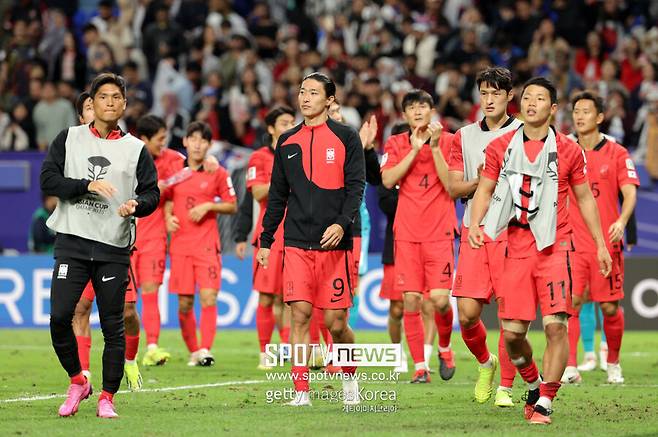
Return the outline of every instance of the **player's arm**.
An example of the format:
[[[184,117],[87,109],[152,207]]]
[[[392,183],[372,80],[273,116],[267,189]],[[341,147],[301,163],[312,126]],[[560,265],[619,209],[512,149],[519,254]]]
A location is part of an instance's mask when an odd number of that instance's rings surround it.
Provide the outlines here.
[[[405,176],[422,147],[423,143],[418,144],[418,142],[413,140],[417,137],[415,133],[410,136],[411,142],[411,149],[396,165],[382,170],[382,182],[385,187],[391,189]],[[386,149],[387,154],[393,153],[393,150],[389,151],[388,146]],[[393,145],[391,149],[397,146]]]
[[[448,191],[452,199],[465,198],[469,198],[473,196],[478,187],[479,177],[469,181],[464,181],[464,172],[451,170],[449,172],[449,178]]]
[[[487,177],[482,177],[475,192],[471,206],[469,234],[469,244],[474,248],[478,248],[484,245],[484,234],[480,226],[480,224],[485,215],[488,210],[490,201],[496,186],[496,181]]]
[[[234,230],[234,241],[237,243],[242,242],[246,242],[253,225],[253,198],[251,192],[247,190],[239,206],[238,213]]]
[[[82,195],[90,191],[94,191],[90,187],[95,188],[95,184],[87,179],[79,179],[69,178],[64,176],[64,168],[66,156],[66,148],[65,144],[67,137],[68,129],[65,129],[54,139],[49,148],[45,159],[42,165],[40,175],[40,186],[43,193],[48,195],[55,196],[63,200],[71,199]],[[111,191],[100,193],[109,197],[114,193]],[[109,183],[105,183],[111,187]]]
[[[148,216],[156,210],[160,200],[160,190],[158,186],[157,171],[152,158],[146,147],[142,147],[136,169],[137,185],[135,192],[137,196],[134,200],[136,203],[133,214],[136,217],[141,217]],[[127,201],[124,205],[128,205],[131,201]]]
[[[606,246],[601,227],[599,212],[588,182],[586,180],[579,184],[570,185],[577,200],[581,214],[597,246],[597,256],[600,266],[600,271],[606,278],[609,274],[611,269],[611,259]]]
[[[378,204],[381,210],[388,216],[394,216],[396,212],[398,200],[398,190],[394,188],[390,189],[385,188],[383,185],[377,186],[378,198]]]
[[[637,200],[637,187],[633,184],[623,184],[620,188],[623,198],[620,215],[618,219],[612,224],[608,230],[608,239],[613,243],[620,241],[623,237],[624,230],[628,223],[635,208]]]
[[[269,249],[274,241],[274,235],[284,216],[288,201],[290,190],[290,186],[283,169],[283,165],[281,155],[281,146],[286,135],[282,135],[279,140],[276,148],[268,197],[268,203],[263,220],[263,229],[260,236],[260,248]],[[259,257],[259,262],[263,263],[262,257]],[[266,265],[267,261],[263,264]]]
[[[346,157],[344,165],[344,175],[345,197],[342,208],[334,224],[330,225],[324,232],[320,242],[323,249],[333,249],[339,244],[348,226],[354,222],[355,217],[359,212],[365,186],[365,159],[362,145],[358,134],[354,131],[347,139],[345,144],[346,152]]]
[[[259,184],[253,185],[250,189],[254,199],[259,202],[262,200],[267,199],[269,190],[270,188],[270,183],[265,183],[267,184]]]
[[[180,224],[178,219],[173,213],[174,204],[172,200],[167,200],[164,205],[163,210],[164,210],[165,222],[167,231],[171,233],[176,232],[180,228]]]

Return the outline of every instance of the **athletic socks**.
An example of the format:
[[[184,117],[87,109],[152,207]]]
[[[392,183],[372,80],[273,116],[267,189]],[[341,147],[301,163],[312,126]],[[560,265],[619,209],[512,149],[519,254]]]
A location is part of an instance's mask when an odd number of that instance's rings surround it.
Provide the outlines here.
[[[567,365],[568,366],[576,367],[577,365],[578,341],[580,337],[580,321],[578,315],[573,315],[569,318],[568,325],[569,354]]]
[[[607,337],[608,353],[607,362],[610,364],[617,364],[619,361],[619,356],[622,340],[624,329],[624,315],[623,310],[620,306],[614,316],[604,316],[603,328]]]
[[[579,315],[580,328],[584,352],[594,352],[594,335],[596,326],[595,303],[591,302],[587,302],[582,305]]]
[[[275,323],[272,306],[266,307],[259,304],[256,311],[256,324],[259,342],[260,344],[260,352],[265,352],[265,348],[266,344],[270,343]]]
[[[191,310],[186,313],[178,312],[179,322],[180,327],[182,336],[185,343],[187,347],[189,352],[196,352],[199,348],[196,332],[196,321],[194,312],[195,311]]]
[[[530,365],[526,366],[522,368],[517,368],[522,378],[526,383],[531,384],[539,380],[539,374],[538,369],[534,360],[533,360]]]
[[[404,311],[403,317],[404,329],[407,342],[414,364],[422,363],[424,369],[425,367],[424,350],[424,335],[423,322],[421,316],[420,311],[412,312]]]
[[[136,357],[138,350],[140,337],[138,332],[137,336],[125,335],[126,342],[125,357],[126,361],[134,361]]]
[[[461,327],[461,333],[462,337],[467,347],[481,365],[489,361],[490,355],[486,342],[487,333],[484,325],[480,319],[476,324],[469,328]]]
[[[310,390],[309,381],[309,370],[308,366],[292,366],[291,373],[294,385],[296,391],[301,392],[307,392]]]
[[[76,340],[78,348],[78,354],[81,367],[82,370],[89,370],[90,366],[90,357],[91,341],[91,337],[83,336],[76,336]]]
[[[87,381],[86,377],[81,372],[76,375],[70,377],[70,382],[71,384],[84,385]]]
[[[146,334],[147,344],[157,344],[159,340],[161,322],[158,304],[158,292],[154,293],[142,294],[142,323]]]
[[[217,309],[216,305],[206,307],[202,307],[201,312],[200,328],[201,336],[201,348],[211,350],[214,340],[217,328]],[[270,335],[271,337],[271,330]]]
[[[552,406],[552,401],[556,395],[561,385],[561,382],[542,382],[539,386],[540,393],[540,397],[536,404],[544,408],[548,411],[550,411]]]
[[[429,368],[429,362],[430,362],[433,351],[433,345],[431,344],[427,344],[425,343],[423,347],[424,353],[424,360],[428,368]]]
[[[512,388],[517,369],[511,361],[507,352],[504,341],[503,332],[502,327],[499,336],[498,348],[500,371],[500,386],[507,388]]]
[[[288,344],[289,342],[290,332],[290,328],[289,326],[285,326],[279,330],[280,339],[282,344]]]
[[[435,323],[436,323],[439,340],[439,348],[449,348],[450,346],[452,329],[453,319],[453,311],[451,306],[445,314],[440,314],[439,311],[435,311]]]

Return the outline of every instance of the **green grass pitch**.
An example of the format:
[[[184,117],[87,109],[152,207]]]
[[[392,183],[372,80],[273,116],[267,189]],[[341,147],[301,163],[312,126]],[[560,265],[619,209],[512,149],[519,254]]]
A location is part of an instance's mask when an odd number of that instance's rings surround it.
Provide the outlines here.
[[[82,404],[76,417],[63,419],[56,415],[68,380],[51,347],[48,330],[0,330],[0,436],[100,435],[148,436],[211,435],[225,434],[236,435],[334,436],[345,435],[476,435],[481,436],[541,434],[567,436],[578,435],[595,436],[658,435],[658,337],[655,332],[630,332],[625,334],[622,352],[622,363],[626,384],[621,386],[607,386],[605,373],[599,370],[583,374],[584,382],[581,386],[562,386],[554,405],[553,424],[548,427],[526,424],[522,417],[523,385],[518,375],[514,389],[515,408],[499,409],[492,403],[478,404],[473,401],[473,386],[477,372],[476,364],[457,333],[453,334],[457,371],[453,380],[444,383],[435,372],[430,385],[408,385],[411,373],[400,375],[400,381],[362,382],[361,386],[370,391],[395,391],[396,400],[363,402],[367,408],[396,411],[361,411],[345,412],[340,402],[315,400],[310,408],[294,408],[266,401],[268,391],[290,388],[291,382],[268,380],[266,373],[257,369],[257,339],[254,331],[219,331],[215,344],[216,365],[211,368],[189,368],[186,364],[188,357],[178,331],[163,331],[161,342],[173,355],[172,360],[163,367],[141,368],[144,381],[144,391],[117,394],[115,403],[120,419],[102,420],[95,417],[96,398],[100,389],[101,333],[95,330],[92,351],[92,378],[95,394]],[[356,332],[357,341],[372,343],[385,342],[388,338],[384,332]],[[312,388],[327,394],[342,387],[339,380],[312,383]],[[533,331],[530,336],[539,362],[545,344],[541,334]],[[489,345],[494,351],[498,332],[490,332]],[[438,368],[437,358],[433,356],[432,367]]]

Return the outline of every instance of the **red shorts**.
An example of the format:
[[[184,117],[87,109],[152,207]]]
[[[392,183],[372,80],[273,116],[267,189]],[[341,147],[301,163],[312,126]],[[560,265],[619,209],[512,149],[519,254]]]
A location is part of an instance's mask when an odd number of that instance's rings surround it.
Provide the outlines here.
[[[500,283],[504,266],[507,241],[497,241],[485,243],[484,247],[477,249],[473,249],[468,242],[461,241],[460,245],[455,279],[452,291],[452,296],[484,300],[489,303],[496,290],[500,290]]]
[[[381,284],[379,296],[380,298],[385,299],[396,301],[402,301],[403,299],[402,292],[395,289],[395,266],[391,264],[392,265],[385,264],[383,267],[383,278]]]
[[[589,295],[589,300],[596,302],[610,302],[622,300],[624,297],[624,291],[623,287],[624,279],[624,258],[621,252],[611,252],[612,262],[612,269],[610,275],[606,278],[600,273],[598,260],[596,254],[592,253],[574,253],[573,281],[574,285],[574,294],[582,297],[587,290]]]
[[[266,269],[258,263],[255,255],[253,258],[253,287],[256,291],[269,294],[282,295],[283,285],[283,252],[282,248],[275,248],[273,247],[270,252],[268,268]]]
[[[362,245],[362,237],[353,237],[353,250],[352,252],[354,261],[353,280],[352,278],[353,287],[356,288],[359,282],[359,269],[361,253]]]
[[[127,303],[135,303],[137,300],[137,290],[134,285],[133,276],[129,271],[128,277],[129,281],[126,289],[125,300],[123,300]],[[91,302],[93,302],[95,298],[95,291],[90,280],[85,287],[81,296]]]
[[[452,277],[454,262],[454,253],[453,240],[446,240],[426,242],[412,242],[395,240],[395,288],[402,292],[408,291],[417,292],[436,289],[450,289],[452,284]]]
[[[537,305],[540,305],[542,316],[561,313],[573,314],[572,299],[571,259],[574,252],[556,250],[551,253],[544,251],[525,258],[505,258],[501,289],[496,291],[499,319],[532,321],[536,319]]]
[[[144,283],[151,283],[162,284],[165,269],[166,259],[166,240],[159,240],[155,239],[143,244],[134,251],[131,256],[131,261],[138,288]]]
[[[284,286],[284,302],[304,301],[312,303],[316,307],[322,309],[346,309],[351,307],[354,289],[352,283],[354,263],[351,250],[333,250],[329,251],[311,250],[306,250],[293,247],[284,247],[284,256],[283,278]]]
[[[170,293],[182,295],[195,295],[196,285],[200,289],[210,289],[219,290],[221,285],[221,256],[218,252],[215,256],[202,255],[171,255],[171,265],[169,287]]]

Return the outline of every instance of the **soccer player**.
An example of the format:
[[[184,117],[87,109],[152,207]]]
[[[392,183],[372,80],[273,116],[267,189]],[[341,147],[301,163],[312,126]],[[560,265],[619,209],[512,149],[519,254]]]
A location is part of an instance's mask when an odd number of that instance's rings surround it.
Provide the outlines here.
[[[69,128],[61,132],[51,145],[41,171],[41,188],[44,193],[56,196],[61,200],[47,225],[57,232],[54,255],[55,261],[51,290],[51,335],[54,348],[62,365],[71,379],[66,399],[59,409],[59,416],[71,416],[77,412],[80,402],[91,395],[91,384],[82,373],[72,323],[74,311],[86,284],[91,280],[98,297],[98,306],[105,343],[103,358],[103,390],[98,401],[97,416],[105,418],[117,417],[112,400],[121,383],[125,353],[124,320],[124,306],[133,234],[133,217],[145,217],[156,209],[159,199],[155,165],[142,141],[118,129],[118,122],[126,107],[124,78],[111,73],[102,73],[93,80],[90,93],[94,109],[94,121],[89,124]]]
[[[494,140],[487,146],[485,162],[471,208],[469,235],[469,243],[474,249],[485,250],[485,234],[494,241],[508,227],[508,245],[500,287],[497,293],[498,310],[510,359],[530,387],[523,414],[530,423],[551,424],[552,400],[557,394],[568,357],[567,318],[571,310],[572,230],[569,222],[568,191],[571,186],[589,230],[596,242],[599,273],[607,277],[611,267],[611,259],[604,242],[596,203],[587,182],[583,154],[578,145],[554,129],[549,122],[557,110],[557,92],[550,80],[536,76],[524,84],[521,96],[521,113],[525,125]],[[532,357],[532,348],[526,337],[530,322],[536,318],[537,304],[540,305],[547,344],[543,361],[543,382]],[[486,212],[487,216],[484,229],[479,228]]]
[[[295,398],[289,405],[298,406],[310,405],[307,358],[303,351],[309,347],[305,342],[313,306],[324,309],[324,322],[336,343],[354,343],[354,334],[347,322],[353,292],[352,225],[359,208],[365,184],[364,152],[358,134],[353,128],[336,122],[328,117],[328,108],[335,99],[336,85],[326,75],[316,72],[308,75],[303,79],[298,95],[298,103],[305,121],[281,135],[276,148],[267,208],[263,222],[258,260],[263,267],[269,267],[270,249],[274,241],[274,235],[285,214],[284,238],[284,301],[292,306],[292,340],[296,361],[291,369],[295,388]],[[343,365],[342,372],[347,375],[343,381],[344,403],[359,404],[358,382],[353,376],[357,368]]]
[[[440,376],[445,380],[451,379],[455,371],[454,355],[450,345],[453,314],[449,299],[454,261],[453,244],[456,222],[454,203],[447,191],[448,179],[440,180],[437,168],[440,153],[448,155],[453,135],[443,131],[440,123],[429,123],[434,113],[432,96],[421,90],[412,90],[403,97],[402,104],[403,114],[412,131],[391,136],[387,141],[381,167],[383,184],[389,189],[400,185],[398,205],[394,223],[395,245],[395,287],[404,293],[404,328],[410,352],[415,364],[414,383],[425,383],[431,380],[424,356],[423,337],[423,322],[420,314],[423,291],[428,290],[435,309],[435,318],[439,339]]]
[[[259,292],[259,299],[256,314],[256,324],[260,347],[260,360],[258,368],[262,370],[270,369],[265,364],[265,345],[270,343],[275,323],[273,311],[273,306],[276,300],[281,300],[283,293],[283,227],[279,226],[275,235],[275,242],[271,247],[270,264],[266,270],[258,263],[255,256],[253,262],[253,288]],[[258,247],[260,234],[262,230],[262,222],[267,206],[272,170],[277,142],[281,134],[294,126],[295,114],[291,108],[285,107],[277,107],[268,112],[265,118],[268,133],[271,139],[270,144],[255,151],[249,159],[247,173],[247,188],[255,200],[259,202],[260,210],[257,224],[253,237],[253,246]],[[288,337],[289,328],[283,327],[284,337]],[[283,343],[288,343],[289,338],[281,338]]]
[[[172,234],[170,243],[171,271],[169,287],[170,292],[178,295],[179,313],[179,321],[183,339],[191,355],[187,365],[194,366],[210,366],[214,364],[214,357],[210,351],[215,337],[217,324],[217,297],[221,282],[221,251],[217,220],[217,214],[234,214],[237,210],[235,192],[230,176],[226,170],[220,166],[214,173],[204,172],[203,163],[211,143],[212,133],[208,125],[201,122],[193,122],[188,126],[183,142],[188,154],[187,160],[182,164],[192,172],[188,178],[171,187],[166,191],[165,218],[168,231]],[[198,285],[201,304],[201,316],[200,321],[201,341],[200,346],[197,338],[194,308],[195,290]],[[219,202],[215,201],[216,197],[220,198]]]
[[[499,288],[507,244],[507,235],[505,231],[495,240],[487,239],[483,250],[472,249],[468,243],[469,217],[473,194],[477,188],[484,161],[486,147],[494,139],[519,127],[521,122],[507,114],[507,105],[513,99],[511,71],[501,67],[493,67],[480,72],[476,80],[479,89],[480,107],[484,114],[483,120],[472,123],[458,130],[454,136],[449,159],[449,191],[452,198],[460,198],[466,203],[462,224],[458,264],[452,293],[456,298],[462,337],[466,345],[478,362],[479,375],[474,390],[476,402],[485,403],[493,394],[493,381],[499,362],[499,358],[489,352],[486,342],[487,331],[480,317],[484,304],[488,304]],[[502,331],[498,343],[501,370],[501,383],[496,393],[495,405],[503,407],[513,406],[511,395],[516,370],[506,353]]]
[[[607,367],[608,383],[619,384],[624,382],[619,361],[619,354],[624,328],[623,310],[619,303],[624,298],[623,282],[624,278],[623,247],[623,233],[635,207],[639,182],[637,171],[626,149],[600,133],[599,126],[604,120],[604,102],[598,95],[585,91],[575,96],[572,101],[573,109],[573,120],[579,143],[586,156],[589,183],[600,214],[602,227],[608,234],[605,243],[612,256],[612,270],[609,277],[603,278],[597,270],[597,246],[588,233],[583,218],[576,208],[569,213],[573,228],[576,252],[574,267],[574,289],[573,304],[575,312],[569,321],[569,361],[563,377],[563,382],[578,382],[582,379],[576,367],[578,338],[580,329],[578,315],[585,291],[589,291],[589,299],[599,304],[603,313],[603,326],[608,346]],[[620,212],[618,205],[618,192],[624,196]],[[573,192],[570,197],[574,202]]]

